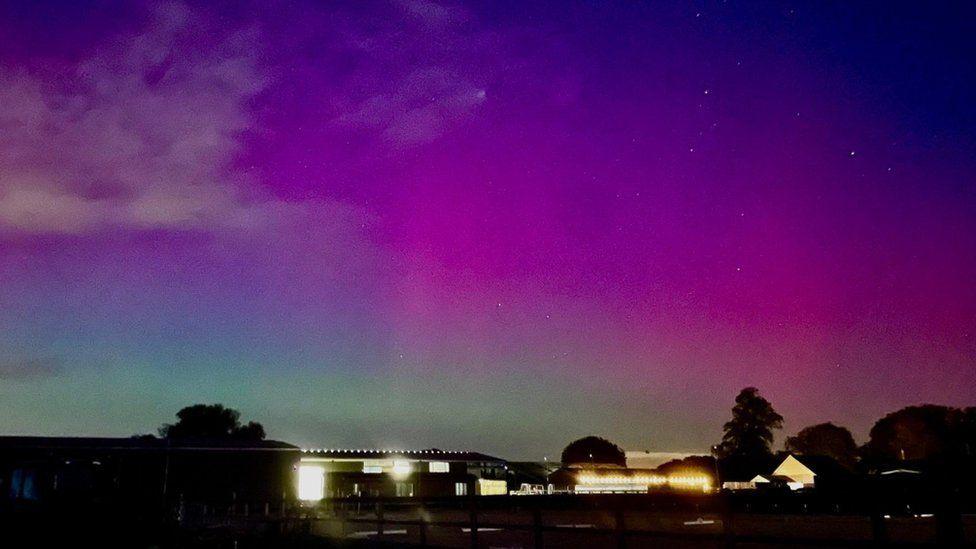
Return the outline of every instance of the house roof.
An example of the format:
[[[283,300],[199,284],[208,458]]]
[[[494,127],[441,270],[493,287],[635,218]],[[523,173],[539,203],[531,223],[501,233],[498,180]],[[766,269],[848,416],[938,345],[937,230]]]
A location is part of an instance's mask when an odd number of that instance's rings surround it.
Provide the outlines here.
[[[788,477],[795,478],[801,476],[814,476],[817,474],[806,465],[791,454],[786,457],[772,473],[772,477]]]
[[[45,437],[23,436],[0,436],[0,449],[93,450],[152,450],[161,449],[210,450],[299,450],[296,446],[284,442],[272,440],[260,440],[256,441],[229,439],[192,438],[172,440],[150,437],[129,437],[125,438],[97,437]]]
[[[852,475],[851,471],[836,460],[828,456],[810,455],[795,456],[791,454],[787,456],[770,475],[777,476],[792,476],[811,475],[823,479],[845,477]]]
[[[500,464],[507,463],[503,459],[477,452],[467,451],[451,451],[436,449],[412,450],[388,449],[338,449],[316,448],[303,448],[301,453],[320,458],[345,459],[387,459],[402,458],[423,461],[432,461],[496,462]]]

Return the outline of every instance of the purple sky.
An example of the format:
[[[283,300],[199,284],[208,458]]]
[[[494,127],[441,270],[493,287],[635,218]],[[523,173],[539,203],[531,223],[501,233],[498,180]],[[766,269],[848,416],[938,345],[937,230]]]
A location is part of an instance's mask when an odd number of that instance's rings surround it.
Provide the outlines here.
[[[186,403],[220,401],[265,424],[273,437],[307,445],[470,448],[518,459],[553,455],[573,437],[597,433],[633,449],[702,450],[717,441],[737,390],[757,385],[787,419],[786,433],[828,419],[850,427],[861,442],[874,419],[901,406],[925,402],[972,406],[976,382],[976,62],[972,57],[973,7],[961,4],[786,2],[759,7],[737,2],[619,3],[406,2],[266,3],[0,2],[0,392],[2,433],[126,435],[153,430]]]

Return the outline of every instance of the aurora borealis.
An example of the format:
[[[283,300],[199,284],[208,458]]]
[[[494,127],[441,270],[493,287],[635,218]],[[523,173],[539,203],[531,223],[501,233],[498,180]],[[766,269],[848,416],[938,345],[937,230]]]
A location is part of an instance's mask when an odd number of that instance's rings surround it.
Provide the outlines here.
[[[629,449],[701,450],[716,442],[737,390],[755,384],[786,418],[785,435],[821,420],[847,425],[861,442],[874,419],[901,406],[926,402],[972,406],[976,383],[976,77],[974,7],[965,3],[835,2],[443,2],[408,0],[401,2],[0,2],[0,396],[3,434],[125,435],[152,431],[187,403],[221,402],[264,424],[272,438],[321,447],[467,448],[512,458],[542,458],[580,435],[601,434]]]

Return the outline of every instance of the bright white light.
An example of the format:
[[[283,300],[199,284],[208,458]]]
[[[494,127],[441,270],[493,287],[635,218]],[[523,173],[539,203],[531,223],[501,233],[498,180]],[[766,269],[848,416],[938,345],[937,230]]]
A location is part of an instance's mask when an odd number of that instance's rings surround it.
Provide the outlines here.
[[[393,475],[400,477],[408,476],[411,473],[412,469],[411,463],[409,461],[405,461],[395,460],[393,467]]]
[[[325,490],[325,472],[322,466],[300,465],[298,471],[298,498],[304,501],[317,501],[323,499]]]

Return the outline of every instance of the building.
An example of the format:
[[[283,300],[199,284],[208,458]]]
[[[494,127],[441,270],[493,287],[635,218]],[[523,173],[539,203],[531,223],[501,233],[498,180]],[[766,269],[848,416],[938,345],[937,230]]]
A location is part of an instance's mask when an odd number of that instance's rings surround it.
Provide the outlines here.
[[[163,509],[182,503],[203,502],[226,505],[277,506],[295,497],[294,476],[300,453],[297,447],[278,441],[205,440],[201,439],[173,441],[151,437],[112,438],[50,437],[9,437],[0,437],[0,500],[8,505],[34,507],[86,504],[124,505],[151,504]]]
[[[524,461],[520,462],[508,462],[507,480],[510,493],[520,494],[545,493],[549,491],[548,484],[550,475],[560,469],[560,463],[545,460],[541,462]]]
[[[149,436],[124,438],[40,437],[0,437],[0,506],[45,507],[91,503],[143,507],[165,513],[200,505],[209,509],[232,508],[257,510],[280,509],[297,499],[316,500],[326,497],[367,496],[455,496],[507,494],[507,463],[501,459],[474,452],[445,451],[434,449],[413,451],[300,449],[287,443],[270,440],[196,439],[170,440]]]
[[[822,490],[839,488],[849,484],[854,477],[853,473],[841,465],[837,461],[825,456],[795,456],[788,453],[770,473],[755,475],[749,482],[726,482],[722,484],[723,489],[734,490],[747,490],[777,488],[783,489],[796,490],[817,488]]]
[[[476,452],[462,451],[445,451],[437,449],[414,450],[322,449],[302,449],[299,468],[299,498],[306,501],[315,501],[328,497],[428,497],[482,495],[501,495],[507,493],[506,473],[508,465],[504,460]]]
[[[657,490],[711,491],[713,484],[711,476],[698,471],[679,472],[663,474],[654,469],[603,466],[587,468],[564,467],[549,475],[549,482],[555,491],[580,494],[603,493],[644,493]]]

